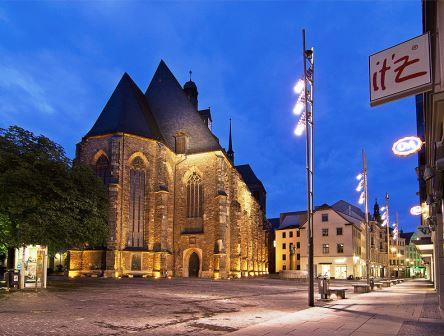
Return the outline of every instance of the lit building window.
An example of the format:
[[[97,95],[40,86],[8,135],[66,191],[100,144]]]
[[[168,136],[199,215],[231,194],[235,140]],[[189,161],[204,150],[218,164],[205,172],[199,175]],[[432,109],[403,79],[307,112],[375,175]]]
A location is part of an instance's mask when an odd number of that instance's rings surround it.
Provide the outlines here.
[[[322,246],[322,250],[323,254],[328,254],[329,252],[329,244],[323,244]]]
[[[187,218],[201,218],[203,214],[203,192],[202,181],[199,175],[194,172],[189,178],[187,184]]]
[[[128,247],[144,247],[144,228],[145,192],[145,166],[143,161],[140,157],[136,157],[131,164],[130,173],[130,191],[129,214],[128,237]]]
[[[342,244],[337,244],[337,253],[343,253],[344,251],[344,244],[340,243]]]
[[[110,166],[108,158],[104,155],[101,155],[96,162],[95,167],[95,172],[98,177],[102,180],[105,185],[109,182],[110,172]]]

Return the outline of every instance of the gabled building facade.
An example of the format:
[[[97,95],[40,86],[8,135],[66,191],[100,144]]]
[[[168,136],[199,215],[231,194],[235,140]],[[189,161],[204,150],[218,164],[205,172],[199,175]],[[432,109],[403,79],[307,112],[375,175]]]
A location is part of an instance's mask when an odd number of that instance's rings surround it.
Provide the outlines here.
[[[77,146],[76,160],[91,166],[107,187],[110,204],[108,221],[111,233],[105,249],[70,251],[70,276],[93,273],[116,277],[127,275],[160,277],[169,276],[222,278],[260,275],[268,272],[268,233],[265,216],[266,190],[249,165],[235,166],[230,127],[230,149],[227,153],[221,146],[218,139],[211,131],[212,119],[210,109],[198,110],[198,87],[190,80],[182,87],[162,60],[144,94],[128,75],[124,74],[93,127]]]
[[[344,201],[339,201],[331,206],[326,204],[315,208],[313,223],[314,259],[315,275],[326,276],[341,279],[345,279],[349,277],[358,278],[364,277],[366,273],[366,254],[364,214],[356,207]],[[308,272],[308,259],[306,223],[307,219],[305,211],[281,214],[281,224],[276,233],[276,263],[277,271],[290,270],[300,271],[302,275]]]

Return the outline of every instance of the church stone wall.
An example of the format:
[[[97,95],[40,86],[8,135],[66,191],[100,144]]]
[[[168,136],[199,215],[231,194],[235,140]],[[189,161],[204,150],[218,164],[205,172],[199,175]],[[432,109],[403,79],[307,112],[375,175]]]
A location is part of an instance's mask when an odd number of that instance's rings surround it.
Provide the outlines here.
[[[253,276],[267,273],[267,241],[264,226],[264,214],[241,177],[222,152],[218,151],[191,155],[177,155],[164,145],[156,141],[129,135],[116,134],[85,139],[78,145],[77,160],[93,166],[100,155],[105,154],[110,161],[111,173],[108,190],[110,200],[109,221],[111,231],[106,251],[71,251],[70,274],[74,275],[97,272],[98,264],[105,276],[139,275],[156,277],[171,276],[188,276],[188,265],[190,256],[194,251],[199,257],[199,277],[218,278]],[[145,203],[144,214],[145,226],[144,235],[146,246],[140,250],[127,248],[129,216],[130,186],[130,178],[129,174],[131,163],[135,157],[140,157],[145,165]],[[194,171],[202,179],[204,194],[203,218],[187,218],[187,204],[186,187],[187,179]],[[186,229],[194,221],[203,221],[203,232],[188,233]]]

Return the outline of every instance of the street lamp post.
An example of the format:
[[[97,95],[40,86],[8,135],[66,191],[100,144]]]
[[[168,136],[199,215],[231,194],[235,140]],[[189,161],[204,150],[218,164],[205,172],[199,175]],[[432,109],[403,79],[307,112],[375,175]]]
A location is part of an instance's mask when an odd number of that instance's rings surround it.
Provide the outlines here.
[[[304,78],[298,81],[294,88],[295,93],[299,95],[297,102],[293,110],[293,113],[301,116],[294,131],[295,135],[300,136],[306,131],[306,161],[307,183],[307,234],[308,256],[308,273],[309,281],[308,302],[309,306],[314,306],[314,274],[313,241],[314,187],[313,181],[314,171],[314,132],[313,115],[314,111],[313,107],[314,87],[314,53],[313,48],[309,49],[306,48],[305,33],[305,28],[302,31]]]
[[[359,184],[355,191],[361,192],[359,200],[359,204],[364,204],[365,210],[365,214],[366,244],[366,276],[367,284],[370,284],[370,243],[369,241],[370,237],[369,228],[368,205],[368,181],[367,160],[364,148],[362,150],[362,160],[363,166],[362,173],[358,175],[357,179],[359,180]]]
[[[387,276],[390,277],[390,236],[389,227],[390,223],[389,218],[389,195],[387,192],[385,198],[386,202],[385,207],[382,208],[383,212],[382,219],[383,219],[383,223],[386,227],[387,245]]]

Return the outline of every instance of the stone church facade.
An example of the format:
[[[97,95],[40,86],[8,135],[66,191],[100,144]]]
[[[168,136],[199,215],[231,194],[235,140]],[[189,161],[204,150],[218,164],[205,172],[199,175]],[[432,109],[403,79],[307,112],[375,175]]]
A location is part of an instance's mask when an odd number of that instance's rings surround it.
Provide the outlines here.
[[[127,73],[123,76],[93,127],[77,146],[76,160],[91,166],[107,187],[109,198],[109,218],[110,236],[105,249],[70,250],[70,276],[98,274],[111,277],[132,276],[165,277],[169,276],[219,278],[255,276],[268,273],[268,246],[269,239],[265,217],[265,189],[249,165],[235,166],[230,127],[230,141],[228,151],[221,147],[217,138],[211,131],[211,109],[199,110],[197,102],[198,93],[196,85],[190,80],[182,87],[163,61],[161,61],[145,94],[138,87]]]

